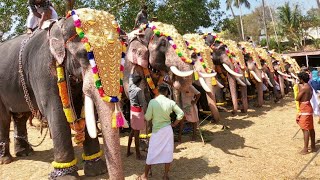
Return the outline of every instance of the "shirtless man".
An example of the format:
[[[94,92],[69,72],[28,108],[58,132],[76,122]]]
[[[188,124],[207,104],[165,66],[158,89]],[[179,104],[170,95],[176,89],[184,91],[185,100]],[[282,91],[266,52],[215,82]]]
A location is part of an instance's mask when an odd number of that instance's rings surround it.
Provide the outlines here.
[[[299,152],[303,155],[308,153],[308,152],[309,136],[311,140],[311,152],[315,152],[316,151],[315,146],[315,134],[313,122],[313,110],[311,105],[310,100],[312,97],[312,89],[310,85],[308,83],[309,79],[309,75],[304,72],[302,72],[298,74],[299,81],[300,81],[298,85],[298,94],[295,100],[299,102],[299,112],[297,116],[296,120],[303,132],[304,140],[304,148]]]
[[[146,5],[142,5],[141,10],[137,15],[136,19],[135,20],[135,24],[134,28],[140,28],[138,27],[142,24],[147,24],[148,22],[147,6]]]

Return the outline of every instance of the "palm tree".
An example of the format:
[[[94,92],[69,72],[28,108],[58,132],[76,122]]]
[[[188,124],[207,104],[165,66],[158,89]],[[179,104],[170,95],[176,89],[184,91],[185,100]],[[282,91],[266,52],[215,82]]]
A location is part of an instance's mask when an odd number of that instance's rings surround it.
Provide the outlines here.
[[[289,41],[296,44],[297,46],[301,47],[302,45],[303,31],[301,26],[302,24],[302,15],[298,5],[294,5],[293,8],[290,7],[289,2],[286,2],[284,6],[278,7],[279,24],[282,32]]]
[[[245,5],[245,7],[250,9],[251,4],[250,3],[248,0],[226,0],[227,8],[228,11],[230,9],[234,18],[236,18],[235,14],[232,7],[234,6],[238,8],[240,8],[240,21],[241,33],[238,25],[237,23],[237,26],[238,30],[240,38],[241,36],[244,41],[244,36],[243,25],[242,16],[241,5]]]

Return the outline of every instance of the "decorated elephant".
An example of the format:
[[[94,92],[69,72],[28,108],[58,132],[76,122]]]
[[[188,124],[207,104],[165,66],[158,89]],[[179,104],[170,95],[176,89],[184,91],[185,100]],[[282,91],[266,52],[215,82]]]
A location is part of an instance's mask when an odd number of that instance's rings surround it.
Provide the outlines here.
[[[124,49],[122,44],[119,40],[119,28],[113,16],[106,12],[88,9],[73,10],[68,18],[63,18],[53,23],[45,30],[37,30],[30,36],[22,35],[0,45],[1,61],[0,78],[0,108],[1,112],[0,121],[0,164],[9,163],[13,160],[9,151],[9,136],[10,116],[14,115],[16,125],[18,132],[24,132],[18,136],[24,136],[24,140],[27,141],[27,135],[25,118],[15,118],[15,114],[25,112],[34,112],[39,109],[48,121],[53,143],[54,154],[53,171],[49,176],[50,179],[78,179],[76,160],[71,140],[70,124],[77,123],[77,116],[70,100],[70,74],[78,79],[83,79],[83,91],[85,95],[86,124],[89,134],[86,132],[86,139],[83,144],[84,148],[83,156],[85,173],[91,175],[97,175],[106,171],[106,167],[101,159],[102,151],[100,151],[97,137],[93,106],[95,104],[102,127],[102,132],[105,144],[105,154],[110,179],[124,179],[123,170],[121,160],[119,133],[118,127],[122,126],[124,121],[117,105],[122,88],[121,61],[123,64]],[[30,148],[25,142],[25,147],[17,148],[25,151]]]
[[[142,81],[136,84],[135,85],[140,87],[143,91],[144,102],[141,104],[144,111],[145,112],[147,108],[147,103],[158,94],[157,85],[163,82],[164,78],[168,79],[168,76],[174,88],[175,95],[178,95],[177,91],[182,91],[188,89],[192,83],[192,79],[191,75],[193,74],[192,65],[192,61],[181,35],[177,31],[174,26],[159,22],[153,22],[146,25],[143,25],[138,29],[128,34],[128,46],[125,64],[124,79],[124,87],[127,97],[129,97],[129,87],[130,83],[136,83],[133,81],[129,81],[129,77],[141,77]],[[148,132],[149,127],[141,131],[142,135],[139,137],[144,137]],[[180,102],[177,98],[176,102]]]
[[[215,95],[216,89],[219,89],[217,79],[216,81],[215,75],[216,77],[216,72],[214,71],[215,67],[212,61],[211,56],[211,50],[209,46],[205,45],[205,42],[202,36],[197,34],[185,34],[183,37],[186,42],[188,46],[188,48],[191,54],[193,54],[195,60],[194,64],[195,76],[195,83],[199,86],[200,86],[204,89],[206,93],[206,97],[212,116],[214,120],[219,121],[220,119],[220,115],[216,104],[216,100]]]
[[[268,89],[272,89],[275,103],[276,102],[279,100],[280,96],[280,95],[277,88],[278,84],[275,80],[276,73],[272,62],[272,58],[271,58],[266,50],[262,48],[255,48],[258,53],[260,59],[263,67],[262,70],[264,74],[264,78],[267,83],[264,84],[268,87],[270,88]]]
[[[238,108],[238,101],[237,82],[240,86],[241,99],[243,107],[240,109],[244,112],[246,112],[248,107],[247,98],[247,89],[246,91],[247,81],[244,75],[244,71],[246,67],[244,61],[243,56],[237,47],[236,43],[231,41],[220,38],[209,33],[205,38],[206,44],[213,49],[212,58],[213,62],[216,67],[216,71],[218,74],[218,82],[220,78],[225,82],[223,86],[229,86],[229,89],[233,106],[233,113],[237,112]],[[222,88],[216,92],[217,103],[221,103],[225,99],[223,95]]]
[[[257,107],[261,107],[263,104],[263,79],[262,66],[257,52],[253,46],[248,42],[240,42],[239,44],[241,45],[247,66],[247,73],[251,75],[253,84],[255,84],[255,89],[257,92]]]
[[[276,78],[277,82],[279,85],[280,90],[282,98],[283,97],[289,92],[289,90],[288,83],[294,81],[291,79],[291,75],[290,75],[286,73],[286,69],[285,65],[284,60],[282,57],[282,55],[275,52],[269,52],[269,53],[272,58],[274,62],[273,63],[274,69],[276,73]]]

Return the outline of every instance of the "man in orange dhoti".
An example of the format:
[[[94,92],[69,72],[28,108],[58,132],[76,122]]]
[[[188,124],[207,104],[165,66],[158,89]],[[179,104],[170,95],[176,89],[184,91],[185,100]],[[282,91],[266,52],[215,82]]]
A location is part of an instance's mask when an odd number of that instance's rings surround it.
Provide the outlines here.
[[[314,152],[316,151],[315,146],[315,133],[313,123],[313,109],[311,105],[310,100],[312,96],[312,89],[310,85],[308,83],[309,79],[309,75],[304,72],[302,72],[298,74],[299,81],[298,88],[294,88],[296,92],[298,90],[297,96],[295,100],[299,102],[299,112],[298,112],[296,120],[303,132],[304,138],[304,147],[301,151],[300,153],[304,155],[308,153],[308,150],[309,136],[311,140],[311,151]]]

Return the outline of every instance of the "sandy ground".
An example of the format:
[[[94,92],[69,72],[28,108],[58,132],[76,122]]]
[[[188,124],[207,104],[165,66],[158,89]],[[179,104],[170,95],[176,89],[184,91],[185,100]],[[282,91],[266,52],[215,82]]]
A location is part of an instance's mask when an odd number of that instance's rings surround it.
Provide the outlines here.
[[[298,153],[303,144],[302,134],[301,132],[292,140],[293,136],[299,128],[295,121],[295,105],[292,97],[287,97],[278,104],[275,104],[270,101],[265,103],[263,108],[251,108],[247,114],[238,113],[235,117],[226,112],[221,113],[224,120],[221,123],[231,128],[227,130],[222,130],[222,125],[206,124],[202,125],[203,132],[207,143],[203,145],[200,138],[195,142],[190,142],[191,138],[189,134],[183,135],[183,144],[176,144],[173,165],[170,174],[171,179],[295,179],[295,176],[314,154],[310,154],[303,156]],[[0,166],[0,179],[3,180],[47,179],[47,175],[52,169],[50,164],[53,159],[52,154],[52,141],[47,137],[46,141],[39,147],[35,148],[35,152],[32,156],[20,158],[15,158],[14,162],[8,165],[4,165]],[[121,141],[124,169],[126,179],[134,179],[143,172],[144,161],[139,161],[135,160],[135,156],[125,157],[126,150],[127,136],[123,135]],[[303,179],[320,179],[320,154],[300,177]],[[29,127],[29,136],[30,142],[36,144],[41,140],[39,131],[32,127]],[[163,166],[158,165],[153,167],[153,179],[161,179],[163,171]],[[82,162],[78,163],[81,179],[106,179],[107,175],[94,178],[88,178],[83,175]],[[315,123],[316,135],[316,139],[319,139],[320,132],[316,130],[320,129],[316,118]],[[75,147],[78,159],[80,160],[81,148]],[[11,142],[11,150],[13,149]],[[316,147],[320,147],[319,143]]]

